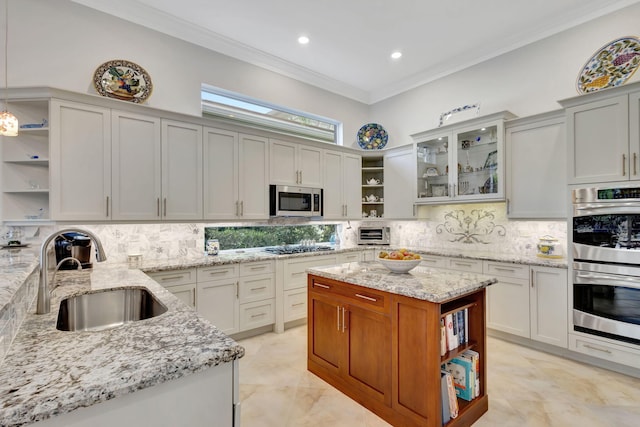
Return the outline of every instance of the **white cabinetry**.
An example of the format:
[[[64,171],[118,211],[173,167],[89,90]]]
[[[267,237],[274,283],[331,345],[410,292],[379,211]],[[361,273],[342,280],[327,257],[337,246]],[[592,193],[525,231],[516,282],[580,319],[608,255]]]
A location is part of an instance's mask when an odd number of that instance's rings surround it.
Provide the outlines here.
[[[231,334],[239,332],[239,291],[238,264],[211,267],[199,267],[197,270],[197,296],[196,303],[197,311],[206,319],[226,334]]]
[[[187,305],[196,308],[196,267],[184,270],[174,270],[148,273],[149,276],[164,287]]]
[[[162,217],[166,219],[185,220],[197,220],[203,218],[203,153],[202,126],[183,122],[163,119],[161,123],[162,127]]]
[[[561,347],[568,348],[568,321],[567,317],[568,299],[567,269],[563,269],[535,266],[531,266],[530,308],[531,326],[531,339]]]
[[[20,129],[18,137],[0,137],[0,141],[2,153],[2,211],[1,220],[6,221],[40,221],[49,219],[49,126],[38,128]],[[11,100],[10,110],[18,119],[21,125],[29,123],[42,123],[43,118],[50,122],[48,100],[36,98],[32,99]]]
[[[640,179],[640,167],[639,163],[640,149],[640,84],[636,83],[564,100],[560,102],[566,109],[568,152],[568,180],[570,184],[597,183]]]
[[[267,219],[269,214],[268,197],[268,140],[264,138],[211,128],[205,128],[204,157],[205,161],[204,170],[205,177],[204,184],[204,191],[205,219]]]
[[[361,156],[354,154],[325,150],[323,158],[323,176],[324,184],[323,201],[324,219],[356,219],[360,217],[360,178]]]
[[[310,187],[320,188],[323,186],[322,149],[301,144],[270,139],[270,154],[271,162],[269,183],[281,185],[299,185]]]
[[[101,221],[111,218],[110,206],[111,188],[111,109],[84,104],[53,99],[51,103],[51,112],[50,206],[52,219],[57,220]]]
[[[161,133],[160,118],[113,110],[111,114],[112,137],[111,141],[112,157],[112,218],[116,220],[153,220],[160,219],[161,215],[160,205],[162,195],[161,188]]]
[[[419,203],[441,203],[504,200],[504,121],[516,117],[507,111],[411,135],[415,142],[417,159],[415,196]]]
[[[530,325],[529,266],[485,261],[484,265],[486,274],[497,277],[499,282],[487,287],[487,327],[530,339]]]
[[[507,215],[511,218],[533,218],[537,219],[558,218],[567,218],[566,160],[566,127],[564,110],[557,111],[506,122]]]
[[[276,261],[277,305],[275,331],[279,333],[284,332],[284,323],[296,320],[307,318],[307,268],[325,265],[335,265],[338,261],[338,254],[331,254],[306,257],[297,257]]]
[[[413,193],[413,184],[415,181],[415,156],[414,147],[411,145],[396,149],[392,149],[386,152],[384,156],[384,185],[385,189],[384,206],[384,217],[387,219],[411,219],[415,218],[415,209]]]

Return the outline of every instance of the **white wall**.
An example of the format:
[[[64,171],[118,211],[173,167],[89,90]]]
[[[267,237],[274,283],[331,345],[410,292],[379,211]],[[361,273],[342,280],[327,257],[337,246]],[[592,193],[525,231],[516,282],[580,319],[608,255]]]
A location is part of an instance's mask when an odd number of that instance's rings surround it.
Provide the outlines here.
[[[22,0],[10,2],[9,87],[49,86],[81,93],[97,94],[91,81],[96,68],[105,61],[116,59],[126,59],[141,65],[150,75],[155,89],[146,104],[152,107],[201,116],[200,99],[201,82],[304,111],[340,120],[344,123],[344,145],[357,147],[355,137],[358,129],[367,119],[368,106],[266,70],[202,48],[65,0],[46,1],[42,0]]]
[[[523,117],[560,108],[557,100],[578,96],[575,83],[584,63],[601,47],[616,38],[639,35],[638,26],[640,19],[640,3],[496,58],[375,104],[371,108],[369,117],[370,121],[383,124],[390,136],[389,147],[411,143],[410,135],[422,131],[436,128],[441,113],[459,106],[481,102],[480,116],[506,110]],[[636,73],[628,82],[640,80],[640,73]],[[473,29],[469,29],[469,37],[473,37]]]

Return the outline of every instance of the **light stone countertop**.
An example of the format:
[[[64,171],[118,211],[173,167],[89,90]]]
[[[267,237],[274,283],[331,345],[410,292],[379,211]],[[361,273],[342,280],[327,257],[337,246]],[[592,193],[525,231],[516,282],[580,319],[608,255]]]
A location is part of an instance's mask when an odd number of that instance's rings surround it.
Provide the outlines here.
[[[407,273],[401,274],[393,273],[381,264],[375,261],[346,263],[340,265],[308,268],[307,273],[351,284],[436,303],[440,303],[459,296],[467,294],[497,282],[495,278],[482,274],[447,271],[425,267],[417,267]]]
[[[244,348],[209,323],[141,271],[114,264],[95,263],[92,270],[57,273],[56,282],[63,283],[54,290],[49,314],[37,315],[30,309],[0,367],[0,426],[21,426],[104,401],[237,359],[244,355]],[[63,332],[56,329],[57,310],[60,300],[67,296],[114,287],[145,287],[169,308],[166,313],[153,318],[126,324],[119,327],[102,331],[80,332]]]

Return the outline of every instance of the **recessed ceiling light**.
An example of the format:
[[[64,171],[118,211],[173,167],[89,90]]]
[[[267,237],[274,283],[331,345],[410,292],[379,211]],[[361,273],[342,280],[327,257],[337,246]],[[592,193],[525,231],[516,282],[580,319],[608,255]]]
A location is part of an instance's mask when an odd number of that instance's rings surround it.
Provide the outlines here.
[[[392,53],[391,56],[392,59],[398,59],[402,56],[402,52],[398,51],[396,51]]]
[[[303,45],[308,44],[310,40],[309,37],[305,36],[301,36],[298,38],[298,42]]]

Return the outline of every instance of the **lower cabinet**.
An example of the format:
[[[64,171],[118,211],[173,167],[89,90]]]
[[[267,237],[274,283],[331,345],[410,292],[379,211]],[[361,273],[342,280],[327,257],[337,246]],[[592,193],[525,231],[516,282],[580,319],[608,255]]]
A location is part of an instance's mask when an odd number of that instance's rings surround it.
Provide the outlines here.
[[[191,269],[166,271],[149,273],[148,275],[187,305],[196,308],[196,268],[189,268]]]
[[[383,294],[370,289],[355,290],[356,288],[343,286],[338,283],[315,278],[309,289],[309,340],[308,357],[323,369],[348,382],[357,388],[359,392],[388,405],[391,403],[391,329],[390,302]]]
[[[199,314],[228,335],[253,329],[275,323],[275,277],[273,261],[259,261],[245,263],[193,268],[188,270],[175,270],[148,274],[154,279],[187,304],[195,307]]]
[[[499,282],[487,288],[487,305],[488,309],[487,324],[489,328],[564,348],[568,348],[568,293],[567,270],[562,268],[543,267],[485,261],[485,274],[495,275]]]

